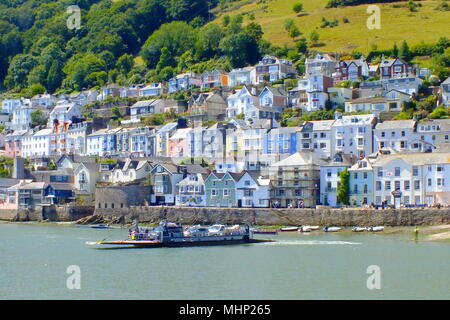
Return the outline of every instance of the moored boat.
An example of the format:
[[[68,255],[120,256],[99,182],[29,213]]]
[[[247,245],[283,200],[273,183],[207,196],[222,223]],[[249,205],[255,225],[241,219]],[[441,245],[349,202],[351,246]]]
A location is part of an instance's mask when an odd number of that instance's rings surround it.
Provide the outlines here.
[[[289,232],[298,231],[299,229],[299,227],[284,227],[279,229],[281,230],[279,231],[285,232]]]
[[[302,226],[299,228],[299,232],[311,232],[311,230],[310,226]]]
[[[278,232],[276,230],[262,229],[254,229],[251,231],[255,234],[277,234]]]
[[[362,232],[367,231],[367,228],[363,227],[353,227],[352,230],[354,232]]]
[[[328,227],[323,228],[323,231],[328,232],[337,232],[341,230],[341,228],[340,227],[330,226],[332,227],[326,226]]]
[[[384,226],[370,226],[372,227],[368,227],[367,230],[371,232],[380,232],[384,231]]]

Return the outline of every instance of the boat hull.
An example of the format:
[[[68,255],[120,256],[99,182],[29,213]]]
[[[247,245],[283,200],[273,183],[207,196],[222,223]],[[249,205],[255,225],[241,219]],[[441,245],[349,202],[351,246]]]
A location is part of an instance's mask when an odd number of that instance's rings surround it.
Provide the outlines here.
[[[205,246],[235,245],[238,244],[246,244],[259,243],[272,242],[275,240],[265,239],[231,239],[229,240],[221,240],[189,241],[172,241],[164,242],[154,241],[136,240],[114,241],[100,241],[88,243],[86,244],[93,245],[110,245],[124,247],[158,248],[165,247],[182,247]]]

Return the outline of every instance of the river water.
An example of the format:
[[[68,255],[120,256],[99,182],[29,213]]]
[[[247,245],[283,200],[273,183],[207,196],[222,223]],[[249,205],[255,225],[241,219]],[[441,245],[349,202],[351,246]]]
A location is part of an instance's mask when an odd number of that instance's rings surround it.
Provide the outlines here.
[[[0,299],[450,299],[450,243],[413,242],[410,235],[398,235],[337,233],[327,234],[320,232],[305,234],[292,233],[270,236],[278,241],[274,243],[208,247],[104,250],[85,245],[86,241],[105,239],[117,240],[126,238],[127,229],[95,229],[70,226],[0,224]],[[78,266],[80,273],[80,289],[68,289],[67,279],[73,275],[67,273],[67,268],[73,265]],[[369,276],[369,284],[380,284],[380,289],[369,290],[367,284]],[[370,265],[377,265],[375,274],[366,272]]]

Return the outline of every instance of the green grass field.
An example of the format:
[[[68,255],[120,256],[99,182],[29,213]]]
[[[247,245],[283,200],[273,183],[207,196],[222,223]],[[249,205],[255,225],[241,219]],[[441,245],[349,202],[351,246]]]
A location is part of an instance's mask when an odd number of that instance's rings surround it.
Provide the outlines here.
[[[316,49],[323,51],[349,52],[356,50],[367,53],[374,44],[379,49],[391,49],[395,42],[399,46],[404,39],[411,45],[423,42],[431,43],[443,36],[450,37],[450,11],[442,11],[434,10],[440,0],[419,1],[422,5],[417,12],[410,12],[408,8],[393,8],[394,3],[380,4],[381,12],[381,29],[369,30],[366,25],[369,14],[366,13],[367,5],[353,6],[342,8],[324,8],[328,0],[267,0],[266,3],[249,2],[248,0],[243,0],[238,9],[232,10],[219,15],[217,19],[219,22],[225,14],[232,15],[239,13],[253,13],[257,21],[263,28],[266,39],[278,45],[293,42],[284,28],[284,21],[288,18],[292,18],[302,33],[301,37],[306,37],[309,41],[309,35],[314,29],[319,33],[321,46]],[[339,20],[339,25],[335,27],[321,28],[322,16],[331,21],[335,19]],[[298,17],[292,8],[295,2],[302,2],[304,16]],[[342,22],[344,17],[349,18],[349,23]],[[405,2],[399,2],[395,4],[405,4]]]

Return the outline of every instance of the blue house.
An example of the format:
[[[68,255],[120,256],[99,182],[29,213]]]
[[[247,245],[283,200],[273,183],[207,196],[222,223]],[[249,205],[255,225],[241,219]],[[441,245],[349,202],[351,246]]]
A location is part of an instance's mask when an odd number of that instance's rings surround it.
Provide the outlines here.
[[[263,149],[265,154],[282,154],[291,155],[297,152],[297,132],[298,128],[294,127],[281,127],[269,130],[264,136],[264,142]]]
[[[370,162],[366,159],[359,160],[348,170],[350,174],[349,179],[349,194],[350,204],[358,206],[367,205],[373,203],[373,168]]]

